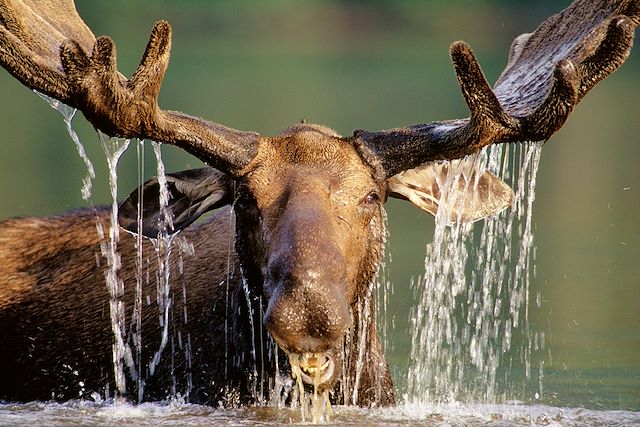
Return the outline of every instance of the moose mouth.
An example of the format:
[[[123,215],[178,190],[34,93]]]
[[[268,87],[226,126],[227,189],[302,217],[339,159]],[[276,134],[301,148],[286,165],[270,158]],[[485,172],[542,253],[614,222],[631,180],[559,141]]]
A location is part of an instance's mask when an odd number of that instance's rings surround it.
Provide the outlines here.
[[[329,383],[332,379],[335,368],[335,364],[332,358],[323,353],[308,353],[298,354],[290,353],[289,358],[292,371],[292,375],[294,379],[300,378],[305,384],[312,385],[319,387]]]

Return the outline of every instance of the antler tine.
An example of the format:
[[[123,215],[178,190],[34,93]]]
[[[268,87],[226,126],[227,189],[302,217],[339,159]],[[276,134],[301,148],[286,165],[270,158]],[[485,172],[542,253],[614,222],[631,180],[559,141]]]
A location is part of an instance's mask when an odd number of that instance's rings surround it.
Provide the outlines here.
[[[117,71],[115,45],[109,37],[94,37],[78,16],[72,1],[61,1],[55,5],[40,0],[0,0],[0,61],[4,67],[28,87],[44,93],[80,110],[95,127],[110,135],[131,138],[150,139],[175,145],[192,154],[208,164],[234,176],[239,176],[256,154],[259,137],[257,133],[237,130],[181,113],[159,109],[157,100],[164,75],[168,65],[171,45],[171,28],[167,22],[161,21],[154,26],[144,55],[132,78],[128,80]],[[57,7],[71,15],[71,19],[57,11]]]
[[[115,48],[109,38],[98,38],[89,68],[75,78],[69,73],[77,91],[86,95],[81,98],[85,104],[80,108],[95,126],[111,135],[146,138],[175,145],[192,154],[208,164],[233,175],[241,175],[243,169],[256,155],[259,137],[258,133],[241,131],[178,112],[162,110],[157,106],[157,99],[165,72],[168,65],[171,43],[171,27],[167,22],[161,21],[155,24],[143,57],[131,80],[126,81],[118,76],[115,65]],[[63,52],[63,64],[67,63]]]
[[[630,53],[633,41],[635,30],[639,22],[636,15],[636,21],[632,18],[625,16],[621,16],[614,19],[610,22],[604,39],[594,54],[588,59],[581,63],[581,70],[582,80],[580,90],[580,97],[582,97],[597,83],[613,72],[620,65],[626,60]]]
[[[491,88],[484,75],[470,47],[465,43],[460,41],[454,43],[450,48],[450,54],[458,82],[461,90],[471,114],[471,120],[486,120],[507,127],[511,127],[516,125],[515,121],[510,118],[503,110],[498,99]]]
[[[533,140],[545,141],[562,126],[577,104],[594,85],[617,69],[629,55],[636,27],[640,24],[640,0],[632,0],[613,2],[605,0],[577,0],[570,7],[546,20],[534,33],[518,37],[513,43],[508,64],[492,90],[483,75],[470,48],[463,42],[455,42],[451,48],[451,56],[461,90],[470,111],[470,118],[409,126],[378,132],[355,130],[352,140],[367,160],[387,177],[430,161],[447,160],[464,157],[490,144]]]
[[[530,135],[532,140],[540,140],[545,139],[562,125],[577,102],[579,81],[572,62],[565,59],[558,64],[554,73],[553,86],[542,104],[527,116],[517,117],[506,112],[484,76],[469,46],[462,42],[455,42],[451,48],[451,56],[461,90],[470,111],[470,117],[466,119],[436,122],[377,132],[358,130],[354,132],[354,139],[366,142],[358,144],[361,151],[367,151],[366,157],[371,163],[372,158],[384,175],[389,177],[427,162],[460,158],[473,153],[492,143],[519,141],[523,134]]]

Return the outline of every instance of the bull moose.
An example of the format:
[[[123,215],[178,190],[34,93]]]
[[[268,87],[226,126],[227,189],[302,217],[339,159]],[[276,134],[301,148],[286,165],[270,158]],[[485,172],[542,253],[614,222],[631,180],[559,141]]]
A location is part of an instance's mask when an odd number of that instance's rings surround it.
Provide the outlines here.
[[[115,265],[100,252],[105,237],[96,231],[96,223],[109,225],[107,209],[81,210],[53,217],[9,219],[0,224],[0,399],[14,401],[71,399],[116,389],[146,399],[164,399],[177,390],[188,390],[189,401],[212,404],[237,404],[260,401],[289,373],[331,395],[333,402],[362,405],[394,403],[393,383],[376,329],[371,290],[384,252],[383,204],[389,196],[408,200],[430,213],[438,211],[441,177],[448,173],[443,161],[461,158],[491,144],[546,140],[562,126],[579,101],[594,85],[618,68],[629,55],[636,26],[640,23],[640,1],[576,0],[570,7],[544,21],[535,32],[515,38],[507,65],[492,90],[468,45],[456,41],[449,50],[459,84],[470,111],[470,118],[411,125],[384,131],[357,130],[345,138],[325,126],[299,123],[270,138],[158,107],[157,98],[169,58],[172,30],[167,22],[156,23],[139,66],[129,80],[117,71],[114,45],[110,37],[95,37],[76,12],[73,1],[0,0],[0,63],[24,85],[81,111],[96,129],[115,137],[148,139],[175,145],[205,162],[208,167],[167,175],[165,184],[152,178],[121,204],[119,223],[125,230],[157,239],[163,214],[157,195],[168,190],[169,235],[178,234],[193,246],[180,273],[172,275],[172,297],[173,313],[188,312],[188,319],[175,315],[167,330],[185,356],[154,355],[163,339],[156,303],[137,304],[136,273],[141,262],[146,276],[156,277],[158,270],[154,245],[144,244],[140,255],[135,236],[124,233],[119,242],[119,279],[126,285],[120,294],[111,296],[104,284],[105,268]],[[474,221],[510,206],[512,190],[489,172],[475,178],[474,193],[466,196],[460,220]],[[135,363],[130,355],[116,355],[111,320],[113,298],[123,303],[130,321],[140,309],[139,359],[150,363]],[[137,381],[126,391],[120,389],[113,368],[115,358],[123,358],[131,376],[138,369]],[[144,295],[153,294],[156,283],[145,283]],[[170,264],[182,262],[176,250],[170,254]],[[202,214],[214,211],[206,220],[196,221]]]

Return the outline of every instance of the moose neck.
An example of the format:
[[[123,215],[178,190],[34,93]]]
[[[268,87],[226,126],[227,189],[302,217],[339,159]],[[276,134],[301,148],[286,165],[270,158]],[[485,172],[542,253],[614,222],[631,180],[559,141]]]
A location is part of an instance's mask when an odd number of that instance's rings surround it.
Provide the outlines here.
[[[395,396],[392,377],[386,361],[376,324],[376,310],[375,301],[371,293],[358,301],[353,312],[353,322],[345,336],[345,350],[342,380],[336,387],[336,400],[345,405],[352,404],[363,406],[377,405],[384,406],[394,404]]]

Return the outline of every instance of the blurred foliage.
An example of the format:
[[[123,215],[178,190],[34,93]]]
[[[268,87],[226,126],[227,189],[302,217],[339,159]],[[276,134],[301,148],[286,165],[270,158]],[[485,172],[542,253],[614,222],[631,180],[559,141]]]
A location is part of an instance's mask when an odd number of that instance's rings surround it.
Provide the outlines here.
[[[107,2],[78,1],[78,10],[96,35],[110,34],[117,44],[119,67],[125,75],[134,70],[154,21],[167,18],[174,30],[172,58],[160,99],[161,106],[198,115],[237,128],[272,134],[302,119],[326,124],[345,135],[357,128],[379,129],[468,115],[448,59],[447,48],[453,40],[466,40],[474,49],[490,81],[494,81],[504,66],[510,41],[520,33],[532,31],[546,17],[567,5],[569,1],[346,1],[135,1],[114,0]],[[559,405],[590,406],[640,410],[640,268],[640,167],[640,123],[635,105],[639,91],[640,65],[637,48],[623,69],[594,89],[556,136],[544,147],[533,217],[536,224],[537,269],[532,291],[542,293],[542,307],[530,311],[532,327],[548,331],[543,400]],[[22,215],[47,215],[87,205],[80,197],[81,179],[86,173],[58,115],[6,73],[1,73],[0,136],[4,149],[0,166],[0,218]],[[389,201],[389,250],[392,260],[386,268],[395,288],[388,306],[389,330],[389,359],[401,383],[408,357],[407,314],[411,302],[410,279],[423,271],[424,249],[432,232],[433,221],[406,203]],[[98,171],[92,204],[109,203],[106,164],[93,130],[81,117],[74,122]],[[121,198],[137,185],[136,150],[131,148],[120,163],[120,189]],[[171,147],[163,147],[168,171],[200,166],[199,161]],[[145,176],[156,173],[151,149],[147,146]]]

